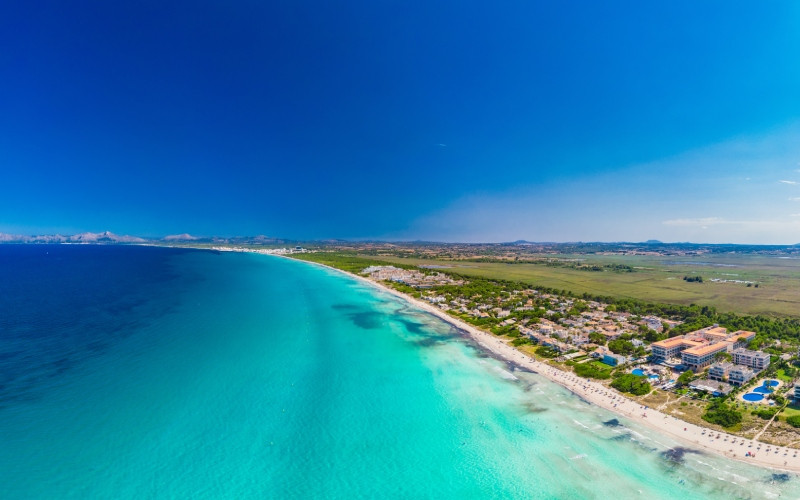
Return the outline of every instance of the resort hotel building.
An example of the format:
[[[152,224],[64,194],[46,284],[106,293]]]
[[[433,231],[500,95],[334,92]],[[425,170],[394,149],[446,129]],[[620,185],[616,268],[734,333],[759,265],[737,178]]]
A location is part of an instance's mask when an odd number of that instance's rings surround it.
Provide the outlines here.
[[[708,377],[709,379],[721,382],[728,382],[735,385],[742,385],[750,380],[755,376],[755,372],[751,369],[745,366],[737,365],[727,362],[723,362],[712,364],[708,372]]]
[[[725,342],[719,342],[714,344],[710,344],[692,347],[684,350],[681,355],[683,364],[696,373],[712,363],[716,355],[721,352],[726,352],[730,346]]]
[[[733,362],[738,365],[745,365],[757,371],[761,371],[769,365],[770,361],[770,357],[768,353],[757,351],[748,350],[743,348],[739,348],[732,351]]]
[[[708,373],[708,378],[713,380],[720,381],[724,381],[728,380],[730,372],[735,366],[731,363],[724,362],[722,363],[716,363],[711,366]]]
[[[740,330],[729,334],[725,328],[715,325],[683,335],[652,343],[652,359],[653,363],[678,364],[670,360],[680,357],[681,363],[696,373],[712,363],[716,355],[721,352],[729,352],[734,350],[747,351],[743,349],[738,349],[755,337],[754,332]]]
[[[728,377],[728,381],[732,384],[738,385],[742,385],[749,381],[755,376],[755,372],[751,369],[740,365],[738,365],[731,369]]]

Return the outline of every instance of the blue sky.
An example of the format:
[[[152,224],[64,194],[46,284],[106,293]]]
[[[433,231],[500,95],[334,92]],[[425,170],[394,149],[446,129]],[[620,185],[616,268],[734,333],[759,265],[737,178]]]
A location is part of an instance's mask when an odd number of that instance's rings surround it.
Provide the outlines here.
[[[106,2],[5,2],[0,10],[0,228],[0,232],[27,233],[102,231],[153,236],[186,232],[202,235],[266,235],[296,238],[386,238],[461,241],[509,241],[646,240],[763,243],[800,243],[800,5],[795,2],[605,2],[461,2]]]

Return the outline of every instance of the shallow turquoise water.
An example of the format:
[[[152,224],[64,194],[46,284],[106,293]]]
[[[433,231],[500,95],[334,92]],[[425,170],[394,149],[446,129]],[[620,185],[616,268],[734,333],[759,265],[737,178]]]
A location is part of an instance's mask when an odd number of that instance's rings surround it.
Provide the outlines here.
[[[183,252],[163,256],[174,278],[158,285],[158,303],[170,300],[170,307],[159,307],[152,298],[117,313],[136,317],[124,322],[125,334],[73,361],[56,375],[27,386],[27,397],[8,397],[0,408],[0,478],[4,498],[603,498],[745,498],[800,497],[800,479],[688,451],[667,452],[676,444],[587,403],[544,379],[489,357],[447,324],[342,275],[307,264],[259,255]]]

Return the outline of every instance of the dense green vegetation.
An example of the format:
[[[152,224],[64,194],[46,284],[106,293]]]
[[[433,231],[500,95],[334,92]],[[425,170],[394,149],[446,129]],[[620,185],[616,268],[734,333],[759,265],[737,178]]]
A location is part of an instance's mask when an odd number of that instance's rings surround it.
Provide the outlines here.
[[[537,257],[537,258],[518,258],[511,259],[486,256],[471,258],[460,260],[464,262],[489,263],[506,264],[524,264],[541,265],[549,267],[566,268],[582,271],[601,272],[607,271],[616,272],[625,272],[627,273],[636,272],[635,268],[629,265],[621,264],[586,264],[569,259],[570,260]]]
[[[756,416],[762,419],[767,420],[771,419],[778,413],[779,409],[774,407],[772,408],[766,408],[753,410],[751,413]]]
[[[728,428],[733,427],[742,422],[742,414],[733,407],[725,402],[721,397],[711,402],[702,418],[708,422]]]
[[[694,374],[692,370],[687,370],[680,375],[676,381],[676,387],[682,387],[689,384],[694,378]]]
[[[475,277],[521,281],[538,288],[567,289],[576,294],[606,295],[618,298],[634,298],[654,303],[673,303],[688,306],[694,304],[712,306],[723,312],[792,316],[800,309],[800,296],[795,292],[800,286],[800,259],[780,259],[773,255],[746,254],[732,247],[724,250],[718,248],[711,254],[675,257],[619,255],[558,255],[562,259],[583,262],[587,265],[621,264],[631,266],[637,272],[585,272],[566,267],[555,267],[522,263],[522,256],[519,265],[501,261],[486,263],[460,260],[442,255],[438,258],[429,255],[424,259],[376,252],[377,258],[407,263],[451,265],[454,272]],[[711,279],[731,279],[735,274],[735,279],[760,284],[760,288],[748,287],[743,283],[712,282]],[[695,276],[702,273],[704,283],[682,281],[682,276]],[[743,252],[769,252],[769,247],[743,249]],[[735,250],[736,254],[723,254]],[[487,252],[493,249],[480,249]],[[546,257],[540,253],[538,258]]]
[[[543,287],[520,281],[482,278],[458,273],[450,269],[436,269],[459,279],[464,279],[469,282],[461,286],[452,285],[437,287],[436,291],[449,298],[459,296],[479,298],[483,301],[507,297],[510,291],[527,289],[532,287],[541,292],[587,301],[592,300],[608,304],[608,309],[626,312],[639,316],[652,315],[683,321],[680,325],[669,331],[669,336],[675,336],[715,324],[725,327],[732,331],[739,330],[755,331],[758,335],[749,347],[757,348],[768,339],[777,339],[797,342],[800,338],[800,318],[774,317],[762,315],[744,315],[728,312],[720,312],[712,306],[691,304],[687,305],[648,302],[632,298],[597,295],[587,293],[577,294],[568,290]],[[404,268],[417,268],[404,262],[398,263],[396,257],[385,260],[348,253],[336,253],[321,252],[293,255],[298,259],[322,263],[357,274],[369,265],[391,265]],[[538,308],[518,314],[520,318],[545,318],[544,310]],[[459,317],[478,326],[491,322],[469,316]],[[545,301],[538,301],[536,305],[547,308],[549,304]],[[658,340],[651,332],[649,341]],[[560,315],[548,318],[557,321]]]
[[[800,415],[795,415],[786,418],[786,422],[793,427],[797,428],[800,427]]]
[[[574,365],[574,371],[576,375],[586,378],[603,379],[607,379],[611,377],[611,367],[595,362],[587,362]]]
[[[547,358],[553,358],[558,357],[559,354],[551,348],[547,346],[539,346],[534,352],[538,355]]]
[[[648,394],[652,389],[646,378],[631,374],[615,374],[615,379],[611,382],[611,386],[617,390],[639,396]]]

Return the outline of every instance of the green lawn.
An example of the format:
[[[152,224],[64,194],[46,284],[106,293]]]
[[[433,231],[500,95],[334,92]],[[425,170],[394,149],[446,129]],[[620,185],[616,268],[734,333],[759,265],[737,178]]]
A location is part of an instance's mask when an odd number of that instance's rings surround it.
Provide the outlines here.
[[[784,420],[788,417],[800,415],[800,405],[796,405],[790,404],[785,407],[783,411],[780,415],[782,420]]]
[[[599,361],[594,361],[590,363],[599,369],[609,371],[609,372],[614,368],[612,367]]]
[[[783,382],[787,384],[791,383],[792,379],[786,375],[784,370],[779,368],[776,372],[776,377]]]

